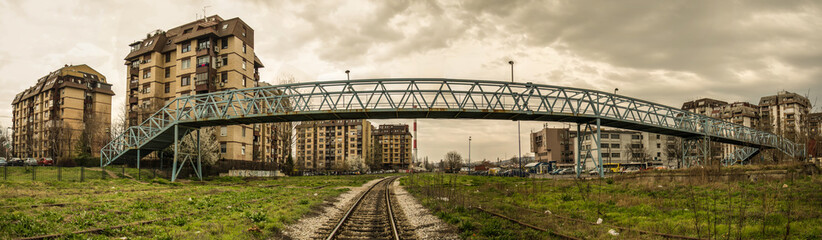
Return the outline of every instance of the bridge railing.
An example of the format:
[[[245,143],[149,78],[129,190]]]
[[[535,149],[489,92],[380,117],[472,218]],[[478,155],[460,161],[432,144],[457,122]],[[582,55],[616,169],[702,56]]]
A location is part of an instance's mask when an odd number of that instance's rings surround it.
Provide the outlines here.
[[[182,97],[173,100],[138,126],[130,128],[114,140],[102,150],[104,158],[112,159],[129,149],[138,147],[175,124],[263,116],[278,116],[315,113],[334,113],[384,111],[441,111],[464,112],[492,112],[517,114],[560,115],[606,119],[661,128],[698,135],[731,140],[758,147],[777,148],[793,156],[803,153],[797,144],[776,135],[675,108],[639,99],[593,90],[527,83],[517,83],[493,81],[449,79],[369,79],[363,80],[298,83],[234,90]]]

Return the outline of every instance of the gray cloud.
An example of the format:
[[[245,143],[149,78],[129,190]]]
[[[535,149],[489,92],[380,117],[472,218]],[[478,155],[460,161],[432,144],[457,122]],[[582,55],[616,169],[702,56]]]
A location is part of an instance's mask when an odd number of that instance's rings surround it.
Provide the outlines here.
[[[264,81],[273,82],[282,74],[294,75],[301,81],[342,79],[344,69],[352,69],[352,78],[405,77],[437,77],[510,80],[509,60],[515,60],[516,80],[610,91],[618,87],[621,94],[679,107],[682,102],[701,97],[711,97],[729,101],[758,101],[759,97],[782,89],[811,95],[812,102],[822,89],[822,46],[820,3],[812,1],[544,1],[446,0],[416,1],[245,1],[211,0],[176,1],[168,4],[134,1],[84,2],[80,0],[52,2],[0,0],[0,32],[16,34],[0,40],[0,81],[0,116],[11,115],[10,103],[14,95],[33,84],[36,79],[65,64],[86,63],[106,75],[115,86],[114,113],[124,104],[125,69],[122,60],[128,51],[128,44],[155,29],[166,29],[191,21],[208,4],[208,14],[219,14],[225,18],[240,17],[256,30],[255,52],[267,66],[260,72]],[[420,154],[437,160],[451,149],[467,155],[467,136],[474,136],[474,159],[510,156],[516,151],[515,123],[504,121],[420,120]],[[523,133],[542,127],[540,122],[523,122]],[[523,134],[524,152],[528,151],[527,134]],[[10,125],[10,118],[0,118],[1,125]],[[407,120],[380,120],[375,122],[411,122]]]

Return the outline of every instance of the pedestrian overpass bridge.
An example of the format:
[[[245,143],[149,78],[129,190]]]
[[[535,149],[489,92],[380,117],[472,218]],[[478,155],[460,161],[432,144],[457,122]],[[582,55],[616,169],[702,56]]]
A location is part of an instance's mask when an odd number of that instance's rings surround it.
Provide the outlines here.
[[[187,161],[193,166],[196,174],[202,177],[197,153],[178,157],[179,140],[202,127],[241,124],[346,119],[434,118],[443,119],[484,119],[569,122],[576,123],[578,132],[583,135],[590,135],[599,147],[599,129],[604,126],[682,137],[683,161],[687,165],[698,164],[710,154],[709,143],[715,142],[741,146],[728,158],[723,160],[724,165],[742,163],[762,149],[777,149],[792,157],[805,158],[804,145],[794,143],[780,136],[644,100],[595,90],[538,84],[480,80],[429,78],[402,78],[398,79],[374,79],[310,82],[278,85],[200,94],[174,99],[139,125],[130,127],[101,149],[101,167],[121,159],[138,159],[150,153],[173,146],[174,156],[172,182]],[[579,149],[576,157],[579,168],[590,158],[596,166],[602,166],[601,154],[595,149]],[[602,175],[602,167],[597,167]]]

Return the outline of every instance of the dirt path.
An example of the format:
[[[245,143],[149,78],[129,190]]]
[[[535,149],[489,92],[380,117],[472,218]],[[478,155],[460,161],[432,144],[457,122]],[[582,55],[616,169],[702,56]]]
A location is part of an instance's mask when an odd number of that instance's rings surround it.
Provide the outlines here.
[[[421,239],[460,239],[456,229],[433,215],[428,209],[421,205],[417,199],[410,195],[399,183],[404,179],[400,177],[399,181],[395,181],[392,190],[404,212],[409,223],[415,230],[416,235]]]

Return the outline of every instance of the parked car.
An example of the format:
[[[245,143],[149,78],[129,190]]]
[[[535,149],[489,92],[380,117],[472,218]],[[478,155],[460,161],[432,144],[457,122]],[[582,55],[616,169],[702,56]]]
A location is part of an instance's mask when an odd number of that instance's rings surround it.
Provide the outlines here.
[[[1,158],[0,156],[0,166],[6,166],[7,163],[5,158]]]
[[[633,167],[629,168],[625,168],[627,169],[623,170],[624,173],[632,173],[641,171],[637,168]]]
[[[54,164],[54,163],[53,159],[49,158],[41,158],[37,163],[38,165],[43,166],[53,166]]]
[[[36,159],[34,158],[26,158],[24,162],[25,165],[28,166],[36,166],[38,163]]]
[[[24,166],[24,160],[23,160],[19,158],[12,158],[11,160],[7,162],[7,165],[10,166]]]

